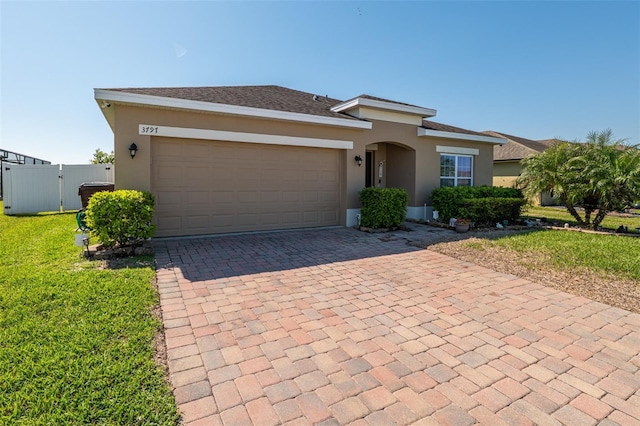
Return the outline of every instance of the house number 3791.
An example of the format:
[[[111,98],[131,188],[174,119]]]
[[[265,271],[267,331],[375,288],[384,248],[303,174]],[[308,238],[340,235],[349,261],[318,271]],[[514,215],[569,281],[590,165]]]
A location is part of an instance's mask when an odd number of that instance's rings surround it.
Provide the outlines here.
[[[139,134],[157,134],[158,132],[158,127],[156,126],[140,126],[139,130]]]

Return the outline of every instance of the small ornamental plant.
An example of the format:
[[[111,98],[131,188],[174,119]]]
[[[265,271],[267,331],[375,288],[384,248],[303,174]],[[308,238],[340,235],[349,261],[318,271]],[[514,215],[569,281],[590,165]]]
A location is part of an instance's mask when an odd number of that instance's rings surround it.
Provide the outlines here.
[[[98,192],[91,196],[86,212],[86,222],[91,230],[92,234],[96,236],[105,247],[109,248],[114,247],[137,246],[145,239],[152,237],[155,231],[155,226],[151,223],[154,211],[154,197],[150,192],[131,190],[118,190],[111,192]]]
[[[462,218],[460,219],[456,219],[454,223],[454,227],[455,231],[459,233],[463,233],[468,232],[471,228],[471,223],[472,223],[470,219]]]

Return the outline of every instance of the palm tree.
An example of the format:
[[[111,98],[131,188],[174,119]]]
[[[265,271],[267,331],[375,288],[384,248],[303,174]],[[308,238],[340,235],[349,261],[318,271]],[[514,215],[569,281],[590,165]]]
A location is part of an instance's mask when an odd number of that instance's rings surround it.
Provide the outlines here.
[[[608,212],[621,210],[640,198],[640,150],[638,146],[626,146],[623,140],[614,140],[612,131],[608,129],[600,132],[593,131],[589,133],[585,143],[573,142],[561,142],[538,154],[523,160],[523,171],[517,182],[525,194],[531,196],[546,190],[557,196],[580,226],[591,226],[596,230]],[[574,206],[579,205],[584,208],[584,219]],[[596,213],[592,223],[591,218],[593,213]]]
[[[524,159],[522,163],[522,172],[517,181],[517,186],[521,188],[526,196],[531,198],[542,192],[548,192],[558,197],[569,212],[581,225],[584,221],[573,206],[580,201],[577,191],[572,191],[574,179],[569,176],[567,165],[570,159],[576,156],[577,147],[567,142],[559,142],[542,152]]]
[[[596,230],[604,218],[609,212],[622,210],[633,202],[639,196],[640,186],[640,151],[637,146],[624,146],[624,140],[613,140],[613,134],[610,129],[599,132],[592,131],[588,134],[586,143],[582,145],[580,154],[569,161],[568,166],[575,173],[583,174],[582,183],[585,189],[585,198],[583,203],[585,210],[586,224],[589,225],[589,217],[592,212],[598,211],[591,226]]]

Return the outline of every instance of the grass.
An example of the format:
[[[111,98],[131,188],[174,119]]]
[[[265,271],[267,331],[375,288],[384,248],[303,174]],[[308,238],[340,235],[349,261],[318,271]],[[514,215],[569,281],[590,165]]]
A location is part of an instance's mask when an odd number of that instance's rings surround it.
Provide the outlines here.
[[[84,260],[81,256],[81,249],[72,245],[76,219],[73,214],[30,216],[0,216],[0,424],[48,425],[55,424],[98,424],[121,425],[148,424],[177,425],[179,417],[172,394],[153,355],[153,337],[161,325],[150,310],[157,301],[157,295],[151,283],[154,275],[151,258],[145,258],[142,266],[100,270],[97,263]]]
[[[507,236],[496,240],[485,240],[488,247],[494,246],[507,248],[516,252],[525,260],[531,254],[544,254],[555,269],[566,271],[582,269],[609,276],[640,281],[640,238],[626,236],[552,230],[543,230]]]
[[[576,225],[577,223],[574,217],[569,214],[565,208],[553,207],[541,207],[537,206],[533,207],[529,206],[523,215],[524,217],[533,218],[547,218],[547,219]],[[636,231],[636,228],[640,227],[640,216],[619,216],[608,214],[600,225],[604,228],[616,230],[620,226],[627,226],[630,231]]]

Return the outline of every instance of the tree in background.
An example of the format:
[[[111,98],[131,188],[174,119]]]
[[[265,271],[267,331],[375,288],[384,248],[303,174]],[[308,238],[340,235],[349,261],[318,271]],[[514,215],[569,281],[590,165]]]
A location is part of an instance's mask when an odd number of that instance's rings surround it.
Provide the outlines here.
[[[593,131],[589,133],[585,143],[561,141],[544,151],[523,160],[522,173],[517,182],[527,196],[532,196],[540,192],[549,192],[557,197],[581,226],[590,226],[596,229],[609,212],[622,210],[640,198],[640,150],[638,146],[624,146],[624,140],[613,140],[613,132],[608,129],[600,132]],[[583,216],[575,207],[583,207]]]
[[[113,149],[109,154],[105,152],[100,149],[96,149],[93,155],[93,158],[90,160],[91,164],[114,164],[115,158]]]

